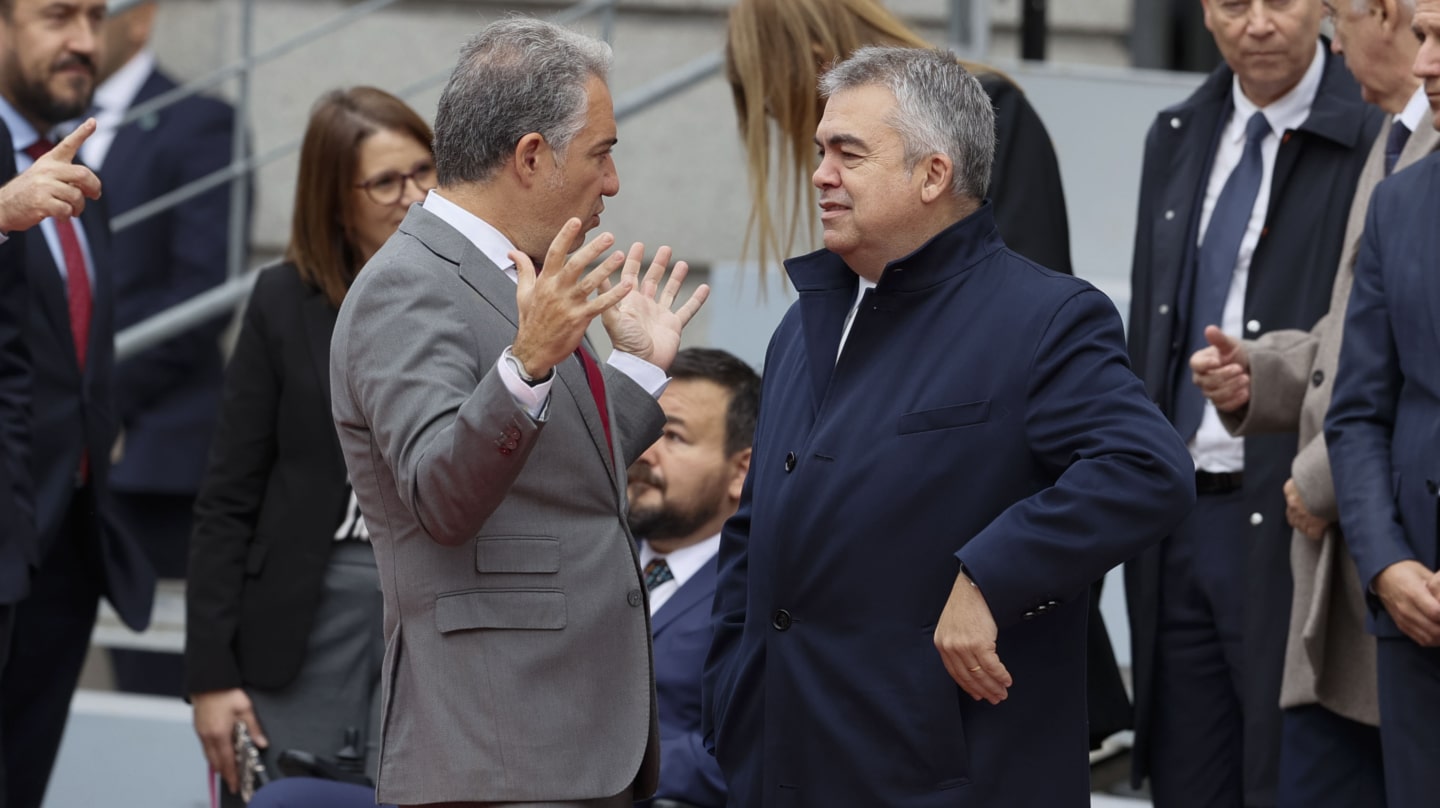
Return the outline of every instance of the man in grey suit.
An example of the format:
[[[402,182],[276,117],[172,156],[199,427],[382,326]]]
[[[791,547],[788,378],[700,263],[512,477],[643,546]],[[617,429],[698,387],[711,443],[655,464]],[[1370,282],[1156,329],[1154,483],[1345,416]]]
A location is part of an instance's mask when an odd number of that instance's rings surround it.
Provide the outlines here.
[[[660,435],[664,417],[657,401],[682,330],[709,292],[704,285],[672,312],[686,268],[682,261],[664,282],[670,251],[662,247],[641,279],[642,244],[585,269],[615,242],[607,232],[578,247],[619,185],[611,155],[617,132],[606,77],[611,56],[607,45],[534,19],[510,18],[488,26],[466,44],[438,105],[434,147],[439,184],[360,273],[338,316],[331,351],[332,407],[351,480],[371,533],[385,601],[384,705],[377,797],[387,804],[625,806],[655,790],[659,748],[646,598],[625,516],[625,469]],[[583,333],[599,314],[616,350],[602,367],[595,359]],[[617,285],[608,276],[624,266]]]
[[[1358,573],[1341,532],[1323,425],[1338,362],[1344,321],[1366,213],[1373,190],[1391,172],[1415,162],[1440,145],[1440,136],[1432,126],[1426,94],[1411,70],[1419,45],[1411,30],[1414,0],[1338,0],[1326,5],[1336,29],[1332,49],[1343,53],[1367,100],[1389,113],[1362,169],[1351,206],[1329,311],[1311,330],[1280,330],[1243,342],[1213,326],[1206,333],[1212,344],[1190,358],[1195,381],[1219,411],[1221,421],[1234,436],[1299,431],[1299,448],[1283,490],[1293,531],[1290,556],[1294,584],[1280,705],[1283,709],[1279,789],[1280,805],[1330,806],[1383,805],[1385,800],[1376,678],[1376,641],[1365,630],[1366,608]]]

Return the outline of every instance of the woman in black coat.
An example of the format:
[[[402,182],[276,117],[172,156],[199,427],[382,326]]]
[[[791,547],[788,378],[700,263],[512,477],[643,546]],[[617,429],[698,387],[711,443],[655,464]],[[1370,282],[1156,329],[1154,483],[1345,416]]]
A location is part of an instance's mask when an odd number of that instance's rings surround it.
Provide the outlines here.
[[[243,722],[260,747],[271,778],[280,775],[274,763],[280,750],[296,748],[329,758],[350,739],[363,754],[370,730],[383,652],[382,605],[373,553],[351,489],[330,412],[328,347],[340,303],[357,272],[398,226],[408,208],[436,184],[430,128],[402,101],[378,89],[362,87],[326,94],[315,106],[302,146],[291,239],[286,262],[259,272],[227,371],[219,425],[197,503],[187,587],[186,689],[194,706],[194,724],[209,763],[233,793],[238,785],[232,735],[236,722]],[[239,805],[238,797],[224,794],[225,805]]]

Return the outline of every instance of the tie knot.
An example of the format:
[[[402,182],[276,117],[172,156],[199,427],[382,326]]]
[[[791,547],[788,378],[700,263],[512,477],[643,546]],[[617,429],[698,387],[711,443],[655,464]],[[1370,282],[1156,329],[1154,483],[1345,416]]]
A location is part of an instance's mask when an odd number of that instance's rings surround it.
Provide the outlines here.
[[[1255,112],[1246,124],[1246,136],[1248,141],[1252,143],[1257,143],[1265,138],[1272,130],[1268,120],[1263,112]]]
[[[27,155],[33,160],[37,160],[42,156],[52,150],[54,145],[50,140],[43,138],[39,138],[24,150]]]
[[[673,574],[669,567],[665,557],[656,557],[647,563],[644,570],[644,574],[647,591],[652,591],[658,586],[673,579]]]

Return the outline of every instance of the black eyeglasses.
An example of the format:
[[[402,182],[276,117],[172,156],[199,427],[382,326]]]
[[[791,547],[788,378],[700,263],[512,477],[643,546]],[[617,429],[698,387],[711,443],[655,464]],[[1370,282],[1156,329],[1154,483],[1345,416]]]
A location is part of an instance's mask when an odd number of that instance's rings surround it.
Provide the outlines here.
[[[420,192],[425,193],[436,187],[436,175],[434,163],[425,162],[406,173],[389,171],[357,184],[356,187],[364,189],[371,200],[380,205],[393,205],[400,202],[404,194],[404,188],[407,181],[412,181]]]

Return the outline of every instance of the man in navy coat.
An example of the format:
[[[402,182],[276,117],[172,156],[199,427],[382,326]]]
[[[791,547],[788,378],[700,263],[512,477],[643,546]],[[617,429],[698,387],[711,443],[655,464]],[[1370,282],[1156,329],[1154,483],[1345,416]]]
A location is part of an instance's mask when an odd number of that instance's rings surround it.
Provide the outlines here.
[[[717,762],[704,747],[701,730],[701,682],[705,659],[712,640],[711,618],[721,526],[737,509],[748,467],[759,402],[760,378],[746,363],[725,351],[690,347],[679,352],[669,370],[671,381],[658,401],[667,418],[663,435],[630,466],[628,477],[628,524],[641,542],[640,557],[649,596],[661,748],[661,770],[653,805],[723,808],[727,796]]]
[[[825,75],[828,102],[815,138],[822,158],[816,174],[826,250],[786,262],[799,296],[772,338],[750,472],[738,511],[723,530],[713,643],[705,672],[706,730],[736,806],[1063,807],[1089,803],[1085,682],[1087,587],[1107,570],[1164,536],[1194,503],[1191,469],[1183,444],[1128,369],[1120,319],[1109,299],[1084,282],[1037,266],[1004,247],[985,198],[994,144],[993,110],[979,85],[946,51],[866,47]]]
[[[1440,336],[1440,233],[1433,224],[1440,209],[1440,155],[1431,155],[1380,184],[1373,195],[1356,264],[1332,399],[1325,426],[1342,528],[1370,608],[1367,628],[1376,635],[1381,742],[1388,806],[1399,808],[1435,805],[1440,789],[1435,753],[1440,747],[1440,573],[1440,524]],[[1422,40],[1415,71],[1424,78],[1432,109],[1440,117],[1440,0],[1419,0],[1412,26]]]
[[[120,436],[110,480],[117,522],[143,545],[160,577],[185,578],[192,512],[218,413],[222,375],[220,336],[228,318],[217,317],[120,363],[115,367],[115,394]],[[81,148],[81,157],[100,174],[113,218],[225,167],[232,158],[234,112],[231,106],[214,98],[193,95],[116,129],[116,125],[130,110],[176,87],[175,81],[161,70],[149,45],[157,4],[147,1],[108,19],[94,100],[101,129]],[[110,264],[114,285],[117,332],[221,284],[226,279],[231,192],[228,182],[114,232]],[[111,654],[120,690],[175,696],[182,694],[180,655],[118,649]]]

